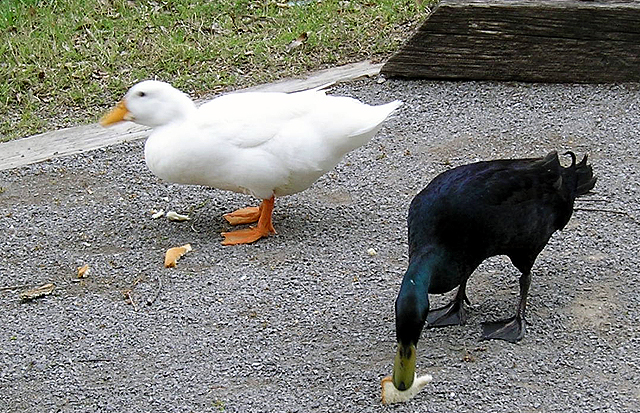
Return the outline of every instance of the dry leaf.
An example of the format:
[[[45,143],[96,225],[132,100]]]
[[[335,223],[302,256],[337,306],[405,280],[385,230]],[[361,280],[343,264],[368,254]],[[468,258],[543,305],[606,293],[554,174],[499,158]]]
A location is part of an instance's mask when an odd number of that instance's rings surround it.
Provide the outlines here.
[[[80,278],[85,278],[88,276],[89,272],[89,265],[87,264],[83,265],[85,266],[79,267],[77,269],[77,278],[82,279]]]
[[[23,300],[30,300],[48,295],[52,293],[55,287],[54,283],[48,283],[38,287],[25,291],[20,294],[20,298]]]
[[[308,32],[303,32],[297,38],[287,45],[286,50],[288,52],[300,46],[305,42],[306,42],[308,38],[310,33]]]
[[[165,256],[165,260],[164,264],[166,268],[175,267],[177,263],[177,260],[181,257],[186,253],[192,250],[191,244],[185,244],[185,245],[178,247],[171,248],[166,252]]]

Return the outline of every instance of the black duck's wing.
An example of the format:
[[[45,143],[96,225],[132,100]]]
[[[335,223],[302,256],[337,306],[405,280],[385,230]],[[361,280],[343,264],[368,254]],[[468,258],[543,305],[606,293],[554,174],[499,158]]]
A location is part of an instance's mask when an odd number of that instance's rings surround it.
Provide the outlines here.
[[[477,248],[479,256],[502,250],[505,244],[545,243],[555,230],[564,226],[571,215],[573,201],[563,178],[562,169],[556,151],[543,158],[487,161],[462,166],[446,172],[435,178],[412,202],[409,215],[409,232],[410,250],[426,242],[444,244],[456,249]]]
[[[495,206],[516,207],[523,203],[542,203],[559,197],[564,198],[569,196],[563,193],[563,184],[562,169],[556,153],[552,152],[544,158],[516,160],[496,163],[486,170],[485,177],[486,181],[479,188],[483,194],[482,202],[488,206]]]

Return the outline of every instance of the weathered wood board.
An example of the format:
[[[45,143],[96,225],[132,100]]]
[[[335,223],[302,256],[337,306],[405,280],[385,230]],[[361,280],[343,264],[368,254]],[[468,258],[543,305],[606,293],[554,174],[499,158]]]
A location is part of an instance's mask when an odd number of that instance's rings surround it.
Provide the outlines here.
[[[443,0],[432,11],[427,19],[414,35],[381,69],[381,73],[389,77],[516,81],[594,83],[640,81],[640,1],[590,1],[568,0],[543,1],[525,0]]]

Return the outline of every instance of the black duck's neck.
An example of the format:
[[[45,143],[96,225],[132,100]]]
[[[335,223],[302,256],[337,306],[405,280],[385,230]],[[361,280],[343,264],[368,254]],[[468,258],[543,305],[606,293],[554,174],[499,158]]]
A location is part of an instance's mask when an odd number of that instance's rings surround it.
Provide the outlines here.
[[[422,330],[424,326],[429,308],[428,292],[430,283],[432,262],[432,254],[423,254],[416,258],[412,259],[404,276],[396,302],[395,308],[396,312],[396,334],[398,342],[403,342],[406,344],[417,344]]]
[[[411,387],[414,381],[416,360],[416,347],[426,320],[429,308],[428,293],[434,257],[429,254],[418,255],[413,254],[406,272],[395,304],[396,322],[397,353],[394,361],[393,384],[399,390],[403,391]]]

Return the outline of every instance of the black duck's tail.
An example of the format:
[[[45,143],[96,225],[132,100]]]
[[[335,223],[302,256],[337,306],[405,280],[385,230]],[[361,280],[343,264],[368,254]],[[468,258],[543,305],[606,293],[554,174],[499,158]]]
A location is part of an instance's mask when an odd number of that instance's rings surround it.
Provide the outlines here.
[[[575,171],[576,191],[575,196],[577,197],[587,193],[594,187],[597,179],[593,174],[592,166],[587,164],[588,157],[586,154],[580,162],[576,164],[576,156],[573,152],[569,151],[564,154],[566,155],[570,155],[572,159],[572,165],[566,169]]]

